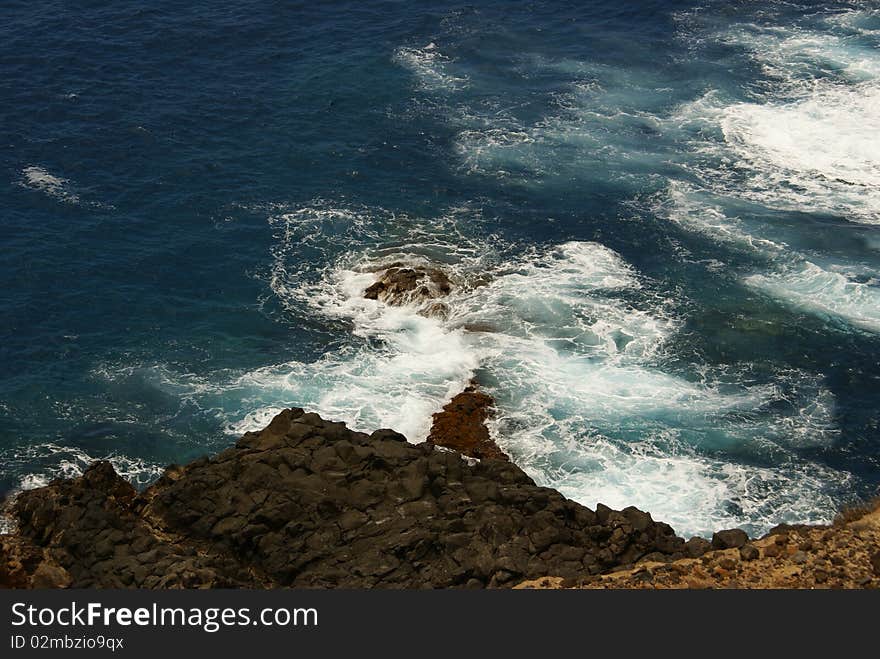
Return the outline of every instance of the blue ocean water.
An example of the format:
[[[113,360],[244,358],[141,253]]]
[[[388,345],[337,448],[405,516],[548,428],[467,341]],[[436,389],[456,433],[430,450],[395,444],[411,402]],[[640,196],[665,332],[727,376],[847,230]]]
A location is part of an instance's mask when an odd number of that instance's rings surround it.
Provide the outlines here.
[[[417,442],[428,433],[431,415],[474,376],[498,401],[492,431],[503,448],[538,481],[588,505],[639,506],[686,535],[739,525],[756,534],[779,522],[827,522],[842,504],[876,493],[880,475],[880,9],[877,2],[405,2],[32,3],[8,0],[0,11],[0,246],[0,490],[12,492],[80,471],[93,459],[106,458],[139,486],[158,476],[163,466],[220,450],[285,406],[303,406],[358,428],[395,427]],[[448,319],[361,299],[376,267],[399,260],[440,264],[455,282]]]

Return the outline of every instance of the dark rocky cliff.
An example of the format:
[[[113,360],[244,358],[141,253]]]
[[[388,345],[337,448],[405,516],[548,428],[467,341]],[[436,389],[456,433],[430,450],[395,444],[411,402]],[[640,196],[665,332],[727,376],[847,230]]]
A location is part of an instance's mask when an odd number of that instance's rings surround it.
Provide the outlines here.
[[[666,560],[684,557],[688,548],[670,527],[633,507],[617,512],[601,506],[595,511],[568,500],[554,490],[539,487],[520,469],[505,459],[474,460],[430,443],[414,445],[389,429],[366,435],[298,409],[282,411],[262,432],[247,434],[223,453],[180,467],[170,467],[160,480],[140,495],[105,462],[94,464],[83,476],[20,494],[12,506],[19,531],[0,538],[0,585],[19,587],[366,587],[370,588],[505,587],[547,574],[576,579],[630,565],[643,558]]]

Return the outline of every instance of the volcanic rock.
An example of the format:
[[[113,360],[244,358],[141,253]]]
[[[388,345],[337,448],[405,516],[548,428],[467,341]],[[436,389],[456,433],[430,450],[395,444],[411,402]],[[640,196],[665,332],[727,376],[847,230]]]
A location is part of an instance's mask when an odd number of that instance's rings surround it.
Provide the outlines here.
[[[408,266],[396,262],[383,271],[377,280],[364,291],[364,298],[380,301],[393,306],[401,306],[411,304],[421,304],[429,300],[445,297],[451,292],[452,286],[448,276],[438,268],[419,266]],[[441,303],[431,305],[431,314],[436,315],[446,314],[446,307]]]
[[[456,396],[444,407],[442,411],[433,415],[433,426],[427,439],[427,443],[452,449],[472,458],[509,460],[491,438],[485,423],[491,414],[494,401],[490,396],[477,390],[476,386],[472,385]]]
[[[730,529],[719,531],[713,534],[712,543],[712,547],[716,549],[722,549],[739,548],[745,545],[749,539],[748,535],[742,529]]]
[[[649,554],[669,560],[683,556],[684,541],[667,526],[634,509],[606,512],[603,522],[592,510],[568,500],[554,490],[537,486],[522,470],[507,461],[489,458],[470,464],[459,453],[427,444],[411,445],[397,432],[382,430],[366,435],[297,408],[281,412],[263,431],[244,435],[234,446],[211,458],[202,458],[184,467],[172,467],[149,489],[138,495],[105,461],[94,464],[79,479],[63,480],[20,494],[12,505],[18,531],[0,542],[0,579],[14,588],[50,583],[78,587],[200,588],[209,587],[346,587],[350,588],[505,587],[549,573],[574,580],[631,564]]]
[[[704,554],[712,548],[712,544],[704,538],[698,537],[693,537],[685,543],[685,550],[688,556],[692,558],[698,558]]]
[[[745,544],[741,548],[712,549],[698,558],[685,558],[670,562],[654,563],[640,563],[639,567],[618,570],[599,575],[574,585],[585,588],[669,589],[690,588],[747,588],[751,589],[830,588],[880,588],[880,499],[846,511],[830,526],[816,525],[779,526],[779,531]],[[560,588],[569,583],[550,575],[518,584],[516,588]],[[644,579],[646,570],[653,572],[650,580]]]

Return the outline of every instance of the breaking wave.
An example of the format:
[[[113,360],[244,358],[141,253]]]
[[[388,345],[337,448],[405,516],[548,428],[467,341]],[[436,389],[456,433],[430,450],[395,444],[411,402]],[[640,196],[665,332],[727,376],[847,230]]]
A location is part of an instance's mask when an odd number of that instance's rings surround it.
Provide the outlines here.
[[[427,437],[435,413],[474,378],[496,399],[497,411],[490,428],[496,440],[534,479],[586,504],[637,505],[670,522],[682,533],[709,533],[721,523],[759,530],[771,521],[827,521],[834,509],[833,491],[848,477],[799,458],[796,448],[824,445],[834,437],[834,396],[809,374],[779,373],[776,381],[744,385],[739,373],[695,366],[684,371],[667,365],[667,346],[681,329],[673,301],[617,254],[599,243],[576,241],[542,247],[525,247],[479,236],[480,213],[468,206],[451,210],[443,217],[426,219],[361,207],[341,206],[322,201],[272,217],[277,239],[269,280],[276,297],[293,313],[307,313],[347,327],[349,339],[314,362],[290,361],[230,376],[196,381],[163,368],[163,385],[222,416],[231,435],[262,428],[275,413],[287,406],[305,407],[364,431],[391,426],[417,442]],[[394,307],[362,296],[378,269],[400,261],[444,268],[453,284],[446,317],[424,317],[417,306]],[[329,262],[303,256],[336,254]],[[760,467],[736,457],[751,453]]]

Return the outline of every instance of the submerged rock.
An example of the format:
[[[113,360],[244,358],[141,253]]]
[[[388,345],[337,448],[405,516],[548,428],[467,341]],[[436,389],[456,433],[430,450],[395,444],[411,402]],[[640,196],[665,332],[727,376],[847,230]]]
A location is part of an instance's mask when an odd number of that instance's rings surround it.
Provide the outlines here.
[[[605,508],[601,516],[547,488],[538,487],[522,470],[507,461],[491,458],[470,465],[459,453],[435,448],[432,444],[413,445],[395,431],[382,430],[366,435],[297,408],[281,412],[263,431],[244,435],[235,445],[216,456],[169,469],[153,486],[139,495],[103,461],[90,467],[83,476],[22,493],[13,504],[18,534],[2,538],[0,561],[9,567],[3,582],[16,588],[48,583],[78,587],[182,588],[187,587],[507,587],[526,579],[551,574],[574,579],[634,563],[646,554],[672,560],[684,555],[684,543],[669,527],[634,509],[618,512]]]

